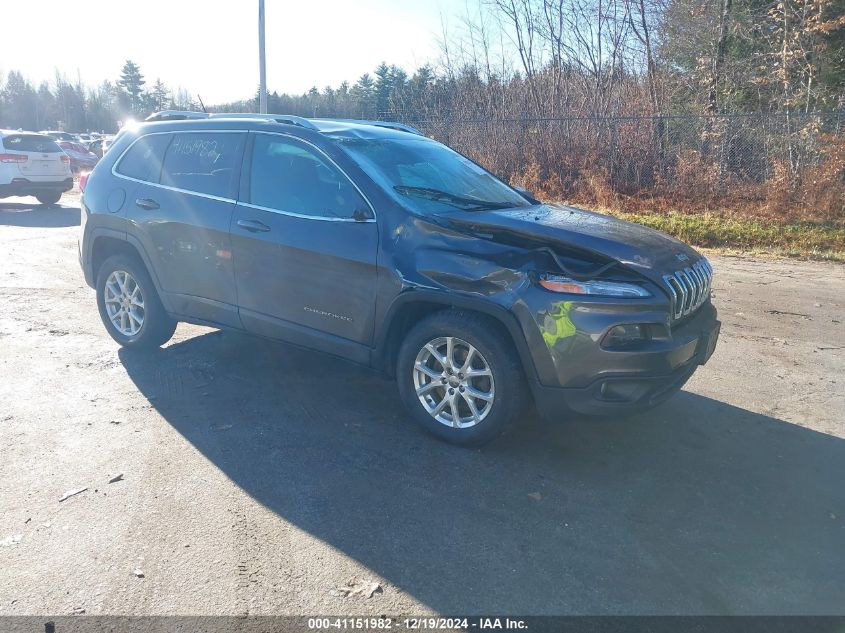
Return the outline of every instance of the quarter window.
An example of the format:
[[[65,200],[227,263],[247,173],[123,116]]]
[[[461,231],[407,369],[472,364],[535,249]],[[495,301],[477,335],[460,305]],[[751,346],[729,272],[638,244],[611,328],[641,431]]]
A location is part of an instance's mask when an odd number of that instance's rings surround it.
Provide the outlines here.
[[[158,183],[160,175],[163,156],[171,137],[166,134],[144,136],[136,141],[122,158],[116,168],[116,172],[127,177],[146,182]]]
[[[175,133],[165,155],[162,169],[161,184],[189,191],[222,197],[233,197],[234,187],[239,171],[239,158],[245,134],[229,133]]]
[[[328,160],[304,145],[278,136],[256,133],[252,155],[249,192],[251,204],[281,211],[320,218],[349,218],[370,217],[371,213],[365,200],[344,174]]]

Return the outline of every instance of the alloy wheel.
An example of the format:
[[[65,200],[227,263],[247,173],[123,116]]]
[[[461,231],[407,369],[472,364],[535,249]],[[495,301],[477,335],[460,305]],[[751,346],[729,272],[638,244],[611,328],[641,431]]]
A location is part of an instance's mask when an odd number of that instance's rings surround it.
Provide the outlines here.
[[[144,299],[141,289],[137,282],[127,271],[117,270],[111,273],[105,282],[104,291],[104,299],[107,316],[113,327],[122,335],[128,337],[135,336],[142,328],[145,316]]]
[[[417,354],[412,372],[413,382],[417,397],[428,413],[440,423],[453,428],[467,428],[477,425],[485,419],[492,409],[495,395],[493,375],[489,365],[480,352],[471,344],[457,337],[438,337],[425,344]]]

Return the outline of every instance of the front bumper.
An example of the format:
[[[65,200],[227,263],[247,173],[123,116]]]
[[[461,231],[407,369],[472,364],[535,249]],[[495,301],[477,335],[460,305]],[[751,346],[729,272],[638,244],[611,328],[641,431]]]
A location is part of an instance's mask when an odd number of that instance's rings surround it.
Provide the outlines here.
[[[534,385],[533,394],[537,409],[546,419],[557,420],[563,414],[573,412],[588,415],[631,415],[648,409],[666,400],[685,384],[699,366],[706,361],[695,358],[670,374],[661,376],[636,375],[632,376],[615,376],[598,379],[588,387],[577,389],[558,388]]]
[[[538,375],[531,385],[536,407],[546,417],[556,419],[568,412],[591,414],[628,414],[649,408],[668,398],[690,378],[698,366],[707,362],[715,349],[720,330],[716,310],[708,300],[695,314],[679,323],[669,323],[668,312],[646,302],[638,306],[567,302],[544,310],[532,310],[534,324],[539,330],[541,345],[532,345],[532,354]],[[600,344],[611,327],[624,323],[646,323],[657,335],[633,348],[607,349]]]
[[[0,196],[6,197],[11,196],[25,196],[36,195],[41,193],[58,192],[62,193],[73,188],[73,177],[61,180],[53,181],[33,181],[23,178],[16,178],[11,183],[4,185],[0,185]]]

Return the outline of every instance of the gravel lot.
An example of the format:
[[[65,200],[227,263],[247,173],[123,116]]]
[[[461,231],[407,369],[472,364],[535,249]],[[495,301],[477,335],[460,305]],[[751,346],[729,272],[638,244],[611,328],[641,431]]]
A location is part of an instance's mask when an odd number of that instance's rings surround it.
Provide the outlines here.
[[[845,268],[839,265],[710,256],[716,270],[714,298],[723,319],[722,338],[712,361],[697,373],[684,392],[648,415],[614,420],[567,419],[553,425],[528,417],[518,432],[484,449],[469,451],[438,443],[406,420],[392,382],[340,361],[244,336],[181,324],[167,348],[148,354],[126,353],[107,336],[77,264],[78,197],[68,194],[61,208],[41,209],[28,197],[0,202],[0,614],[203,614],[449,613],[572,614],[845,614]],[[85,486],[87,490],[60,502],[62,495]]]

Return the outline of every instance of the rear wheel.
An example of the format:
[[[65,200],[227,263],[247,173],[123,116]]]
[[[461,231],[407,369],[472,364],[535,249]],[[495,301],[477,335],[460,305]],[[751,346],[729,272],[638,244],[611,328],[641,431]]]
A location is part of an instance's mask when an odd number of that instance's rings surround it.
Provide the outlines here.
[[[495,438],[516,422],[527,401],[527,390],[516,353],[508,339],[496,323],[481,315],[465,312],[446,311],[436,313],[417,324],[407,336],[400,350],[397,362],[397,377],[400,393],[407,408],[415,420],[428,431],[449,442],[464,445],[480,445]]]
[[[175,331],[177,322],[169,317],[161,303],[154,285],[145,268],[136,258],[120,254],[108,258],[99,269],[96,286],[98,307],[102,321],[111,337],[124,347],[145,348],[158,347],[170,339]]]
[[[54,205],[60,200],[61,196],[61,192],[46,192],[44,193],[40,193],[35,196],[41,204],[49,206]]]

